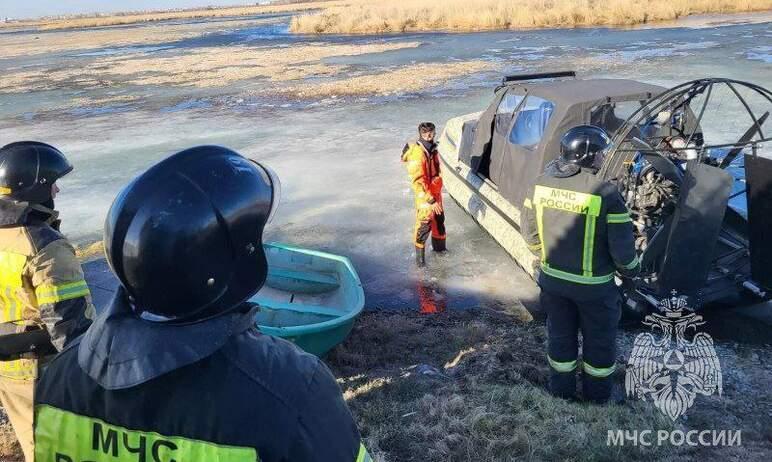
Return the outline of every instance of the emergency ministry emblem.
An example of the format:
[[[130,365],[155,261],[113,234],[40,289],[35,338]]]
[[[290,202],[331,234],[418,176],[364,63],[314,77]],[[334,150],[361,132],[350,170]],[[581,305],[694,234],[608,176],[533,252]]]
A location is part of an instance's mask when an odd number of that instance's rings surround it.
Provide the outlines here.
[[[688,309],[686,298],[673,291],[671,297],[660,301],[659,306],[662,313],[647,315],[643,323],[651,327],[654,333],[641,333],[636,337],[627,366],[625,383],[627,395],[646,401],[651,400],[658,409],[674,421],[691,407],[698,394],[709,396],[715,393],[722,394],[722,378],[720,365],[711,336],[703,332],[697,332],[697,328],[705,323],[702,317]],[[694,329],[694,334],[690,341],[686,337],[690,329]],[[655,337],[655,333],[660,333],[662,337]]]

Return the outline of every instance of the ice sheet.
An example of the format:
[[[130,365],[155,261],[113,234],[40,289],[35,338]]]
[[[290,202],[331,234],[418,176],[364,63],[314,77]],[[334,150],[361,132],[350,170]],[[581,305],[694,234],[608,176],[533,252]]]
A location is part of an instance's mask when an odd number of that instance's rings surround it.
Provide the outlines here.
[[[391,41],[422,41],[421,47],[375,54],[343,57],[328,61],[362,70],[413,65],[417,72],[431,72],[433,62],[486,58],[499,64],[497,71],[472,75],[417,93],[305,101],[243,95],[238,85],[224,89],[117,88],[120,94],[142,94],[142,101],[95,108],[88,105],[65,112],[52,111],[59,103],[84,94],[65,88],[50,91],[0,95],[0,144],[22,139],[39,139],[58,145],[72,161],[76,170],[62,181],[57,206],[62,212],[64,231],[78,243],[100,238],[104,217],[114,196],[131,178],[161,158],[197,144],[222,144],[268,164],[283,178],[283,202],[276,218],[266,231],[266,238],[348,255],[359,269],[371,308],[417,307],[423,299],[451,309],[488,303],[511,304],[517,299],[532,300],[538,295],[535,286],[496,244],[446,195],[449,254],[438,256],[428,253],[428,272],[414,269],[411,235],[413,227],[412,196],[399,154],[405,141],[415,136],[415,125],[424,120],[436,121],[439,129],[449,117],[485,109],[502,72],[577,69],[581,75],[628,78],[668,85],[703,76],[728,76],[772,87],[768,47],[760,46],[753,37],[769,36],[771,24],[744,24],[718,28],[627,30],[600,29],[464,34],[415,34],[387,39]],[[191,48],[244,42],[252,46],[291,46],[296,40],[313,41],[312,37],[289,37],[281,24],[253,30],[232,29],[176,45]],[[30,63],[65,59],[60,55],[29,57]],[[0,59],[0,63],[24,67],[26,58]],[[66,59],[89,60],[98,57],[82,55]],[[363,39],[336,37],[336,43]],[[103,95],[98,87],[85,96]]]

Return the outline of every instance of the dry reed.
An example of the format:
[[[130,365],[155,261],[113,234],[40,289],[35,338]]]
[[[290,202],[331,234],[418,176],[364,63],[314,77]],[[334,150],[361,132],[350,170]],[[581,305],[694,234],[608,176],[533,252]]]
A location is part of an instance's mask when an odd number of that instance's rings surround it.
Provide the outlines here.
[[[330,5],[321,11],[294,17],[290,26],[293,32],[323,34],[328,33],[361,34],[443,30],[461,32],[466,31],[558,27],[572,27],[610,25],[630,25],[678,19],[688,15],[712,13],[735,13],[772,10],[772,0],[442,0],[352,0],[350,5]]]

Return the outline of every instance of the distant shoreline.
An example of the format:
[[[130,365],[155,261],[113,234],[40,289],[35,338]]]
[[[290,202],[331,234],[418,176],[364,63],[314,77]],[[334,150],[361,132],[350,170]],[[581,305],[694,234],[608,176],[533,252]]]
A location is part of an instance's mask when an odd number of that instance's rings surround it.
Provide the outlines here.
[[[119,12],[107,14],[79,15],[3,22],[0,17],[0,31],[8,29],[62,30],[127,25],[175,20],[238,17],[266,14],[304,12],[326,7],[347,4],[348,2],[339,0],[327,1],[322,0],[299,3],[269,5],[218,7],[166,10],[142,12]]]
[[[626,11],[619,17],[610,14],[580,16],[569,8],[575,0],[567,0],[565,10],[552,11],[548,8],[528,16],[506,17],[507,10],[500,6],[508,3],[491,0],[447,0],[447,4],[422,0],[395,0],[388,5],[395,5],[386,9],[382,4],[384,0],[318,0],[308,2],[273,5],[219,7],[143,12],[122,12],[100,15],[79,15],[31,20],[0,22],[0,31],[7,29],[66,30],[128,25],[190,19],[211,19],[283,13],[308,13],[295,16],[291,22],[291,32],[301,34],[384,34],[426,32],[447,32],[452,33],[563,28],[602,27],[633,28],[688,27],[709,27],[718,25],[772,22],[772,0],[755,0],[751,11],[710,11],[710,4],[700,10],[698,6],[690,9],[660,14],[646,12],[638,19],[634,11]],[[541,0],[511,0],[511,4],[525,6]],[[454,3],[465,4],[464,9],[454,13]],[[480,15],[469,15],[469,8],[480,8]],[[618,7],[632,0],[611,0]],[[674,5],[688,0],[669,0]],[[444,6],[427,7],[427,3]]]

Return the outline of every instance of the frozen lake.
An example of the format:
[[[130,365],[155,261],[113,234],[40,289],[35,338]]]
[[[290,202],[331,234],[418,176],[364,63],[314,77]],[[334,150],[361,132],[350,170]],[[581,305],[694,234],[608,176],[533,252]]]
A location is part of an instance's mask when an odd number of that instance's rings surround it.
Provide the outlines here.
[[[266,238],[351,256],[365,285],[369,308],[418,307],[420,292],[453,308],[535,299],[538,290],[502,249],[447,197],[449,255],[427,255],[431,276],[415,271],[411,236],[413,222],[412,199],[403,165],[398,161],[401,148],[421,120],[435,121],[440,128],[449,117],[485,109],[502,73],[574,69],[582,76],[630,78],[668,86],[698,77],[730,77],[772,87],[772,23],[742,24],[694,28],[592,29],[447,34],[439,33],[381,37],[316,37],[288,35],[286,15],[246,21],[219,21],[202,25],[206,30],[192,34],[150,35],[166,27],[192,28],[191,23],[123,27],[127,34],[146,34],[141,43],[85,48],[62,47],[54,32],[0,32],[0,65],[5,79],[20,75],[17,91],[11,86],[0,92],[0,145],[22,139],[37,139],[59,146],[75,164],[75,171],[61,181],[62,192],[56,203],[63,216],[63,231],[77,243],[99,239],[105,214],[117,192],[135,175],[163,157],[196,144],[222,144],[271,166],[283,180],[283,194],[280,212],[266,231]],[[393,50],[325,57],[322,64],[354,74],[387,72],[407,67],[431,75],[433,67],[450,62],[483,61],[490,66],[481,71],[455,76],[442,84],[375,95],[329,96],[305,99],[281,93],[260,92],[258,87],[273,85],[266,79],[236,80],[227,85],[157,84],[125,74],[104,83],[98,63],[127,54],[145,59],[178,59],[200,52],[203,59],[236,46],[263,50],[286,49],[309,44],[340,45],[395,45]],[[51,88],[36,87],[49,71],[64,76]],[[48,44],[38,50],[18,45],[36,38]],[[324,82],[325,76],[300,77],[300,81]],[[79,68],[97,76],[85,84]],[[414,43],[418,46],[400,47],[399,43]]]

